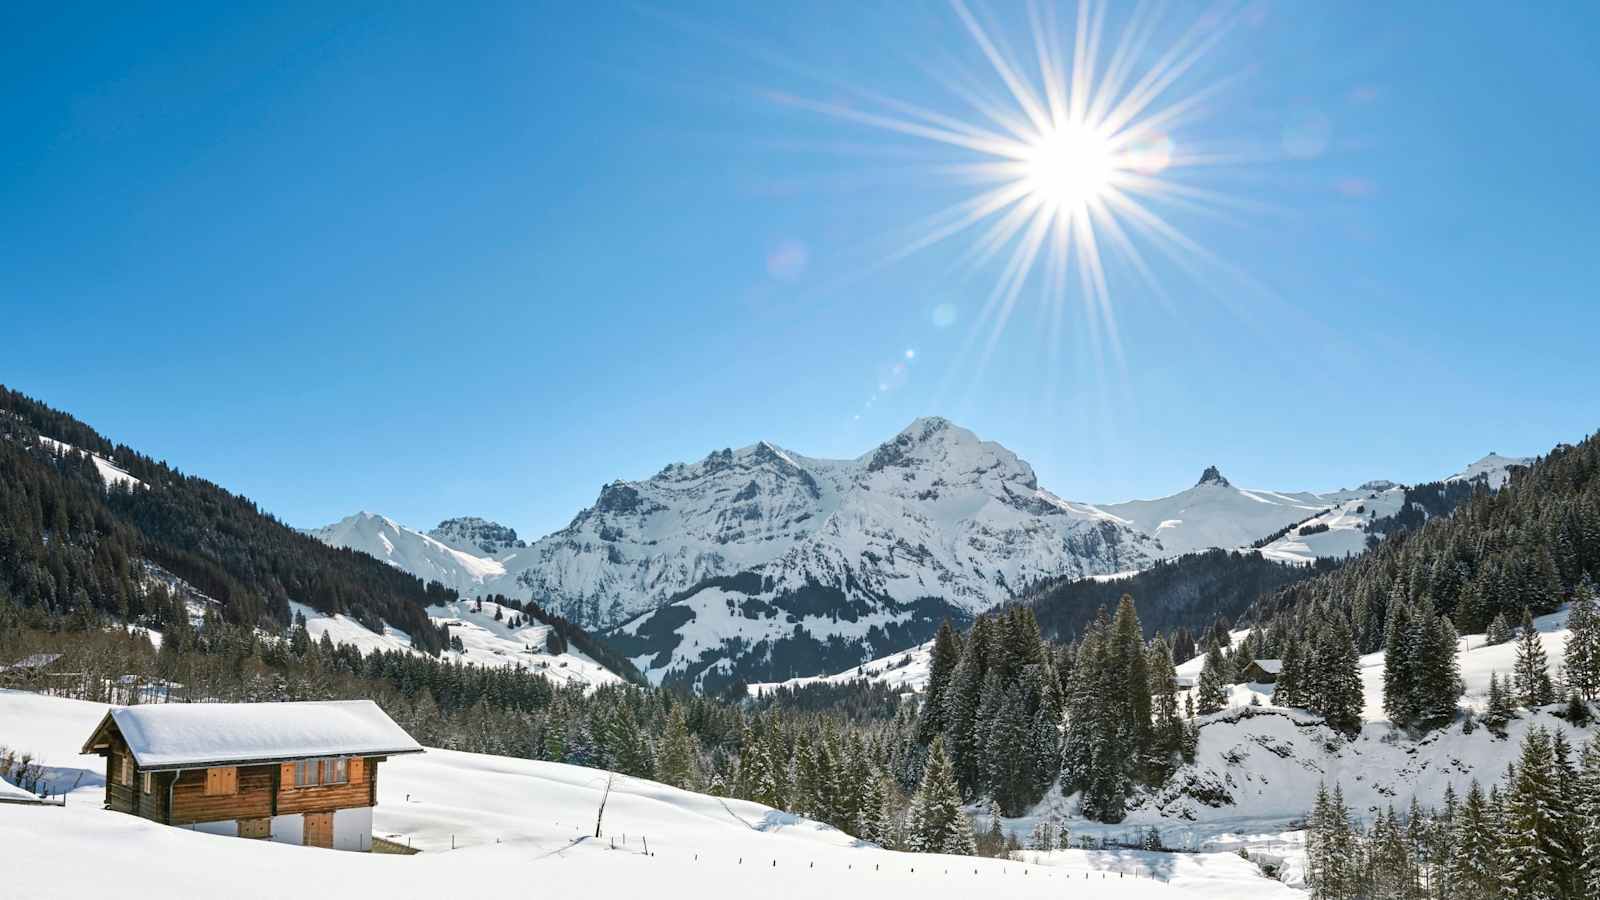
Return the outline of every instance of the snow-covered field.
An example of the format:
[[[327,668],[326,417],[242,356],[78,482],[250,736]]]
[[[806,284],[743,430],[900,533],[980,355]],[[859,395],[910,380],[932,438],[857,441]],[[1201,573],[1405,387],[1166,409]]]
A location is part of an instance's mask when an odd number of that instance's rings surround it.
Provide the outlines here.
[[[465,652],[447,651],[441,658],[492,667],[521,666],[558,682],[596,686],[618,682],[622,679],[577,649],[569,647],[567,652],[553,656],[546,651],[550,626],[534,622],[513,629],[508,623],[521,612],[487,601],[480,604],[465,599],[428,608],[427,612],[435,623],[449,625],[452,636],[461,638]],[[298,603],[291,603],[291,611],[305,617],[309,635],[319,641],[325,632],[333,643],[353,644],[365,654],[374,650],[411,650],[411,638],[404,632],[385,624],[382,635],[369,630],[362,624],[341,614],[328,615]]]
[[[64,808],[0,805],[0,846],[25,851],[27,863],[0,872],[0,895],[21,900],[109,895],[128,898],[316,896],[424,898],[514,895],[678,898],[763,897],[873,897],[913,893],[922,898],[1093,896],[1119,898],[1267,898],[1299,896],[1233,855],[1064,851],[1036,863],[894,853],[861,843],[829,827],[755,804],[706,796],[634,779],[619,779],[605,811],[605,838],[591,838],[605,774],[593,769],[439,750],[392,760],[381,767],[374,831],[424,850],[412,857],[327,851],[193,833],[102,809],[103,781],[98,758],[78,756],[78,747],[107,709],[104,705],[0,691],[0,743],[31,748],[62,784],[81,779]]]
[[[897,692],[906,691],[921,692],[927,684],[933,642],[929,641],[907,650],[894,653],[862,664],[854,668],[830,676],[800,677],[779,682],[757,683],[749,685],[749,693],[754,697],[778,687],[794,688],[816,683],[843,684],[858,680],[881,681]]]
[[[41,436],[39,441],[59,456],[71,452],[89,456],[107,486],[125,486],[131,489],[140,486],[144,483],[105,458],[57,440]]]

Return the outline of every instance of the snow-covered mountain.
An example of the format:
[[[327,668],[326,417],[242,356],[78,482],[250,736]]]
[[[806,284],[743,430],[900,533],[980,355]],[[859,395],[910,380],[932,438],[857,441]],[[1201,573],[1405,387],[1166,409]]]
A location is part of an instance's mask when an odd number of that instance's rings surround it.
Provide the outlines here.
[[[566,528],[526,545],[512,529],[476,518],[450,519],[427,534],[366,512],[310,533],[328,543],[363,551],[470,597],[497,594],[533,601],[590,629],[598,629],[653,679],[776,681],[845,670],[924,642],[945,616],[960,620],[1017,596],[1030,582],[1049,577],[1096,577],[1143,568],[1155,560],[1213,547],[1242,548],[1266,540],[1262,553],[1287,562],[1362,552],[1366,543],[1365,523],[1396,511],[1405,501],[1404,489],[1386,480],[1326,493],[1239,488],[1211,466],[1194,487],[1166,498],[1094,505],[1066,501],[1040,487],[1031,467],[1009,450],[939,418],[924,418],[869,453],[850,461],[808,457],[767,443],[713,452],[698,462],[670,464],[648,480],[611,482]],[[1498,486],[1518,459],[1490,455],[1460,475]]]
[[[362,511],[325,527],[308,530],[308,534],[330,545],[361,551],[415,575],[425,581],[437,581],[455,590],[465,598],[494,592],[486,586],[506,575],[505,567],[488,555],[479,555],[402,525],[388,517]]]
[[[1210,466],[1193,487],[1168,497],[1097,505],[1100,509],[1159,539],[1167,557],[1214,548],[1230,549],[1249,546],[1255,541],[1287,527],[1324,513],[1346,501],[1371,494],[1381,483],[1373,483],[1355,491],[1339,491],[1327,493],[1293,492],[1240,488],[1232,484],[1215,466]],[[1382,482],[1383,489],[1393,488],[1393,484]]]
[[[491,557],[506,551],[525,548],[527,543],[520,539],[513,528],[478,517],[459,517],[446,520],[428,532],[428,536],[452,548],[475,555]]]
[[[579,519],[561,544],[537,543],[572,564],[594,557],[594,529],[612,529],[619,558],[660,560],[647,516],[686,506],[683,492],[725,498],[708,524],[736,536],[730,547],[748,554],[730,576],[703,581],[604,636],[653,679],[774,680],[836,669],[922,642],[945,616],[960,619],[1016,596],[1028,583],[1043,577],[1082,577],[1143,567],[1161,553],[1157,541],[1086,505],[1067,502],[1040,488],[1032,469],[1008,450],[940,419],[921,419],[871,453],[849,462],[810,460],[762,445],[689,467],[672,467],[642,486],[636,502],[644,517],[604,510],[603,520]],[[719,547],[711,558],[722,566],[733,560]],[[546,576],[569,571],[559,565],[538,570]],[[683,563],[681,543],[666,557]],[[753,527],[761,542],[745,543]],[[722,474],[730,465],[739,472],[731,479]]]
[[[1507,457],[1492,452],[1446,480],[1448,482],[1481,480],[1492,490],[1497,490],[1504,485],[1509,478],[1511,469],[1530,465],[1533,460],[1529,458],[1515,457]]]
[[[530,545],[479,557],[467,551],[461,529],[442,526],[431,537],[380,516],[361,514],[311,533],[330,544],[362,550],[469,596],[496,593],[532,600],[587,627],[612,626],[611,641],[642,662],[657,681],[671,673],[695,679],[719,665],[726,677],[779,678],[831,670],[922,642],[946,615],[960,619],[1015,596],[1029,583],[1043,577],[1098,575],[1144,567],[1162,554],[1157,540],[1092,507],[1063,500],[1039,486],[1032,467],[1005,448],[941,419],[919,419],[892,440],[853,460],[814,459],[765,443],[714,452],[699,462],[671,464],[646,481],[612,482],[569,526]]]

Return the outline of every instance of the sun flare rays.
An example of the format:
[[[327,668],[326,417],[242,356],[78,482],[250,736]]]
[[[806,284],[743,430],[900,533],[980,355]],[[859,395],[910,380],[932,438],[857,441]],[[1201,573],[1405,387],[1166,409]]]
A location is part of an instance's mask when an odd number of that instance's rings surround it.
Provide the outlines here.
[[[1121,354],[1106,258],[1108,254],[1164,302],[1168,302],[1143,248],[1153,248],[1189,271],[1209,257],[1197,242],[1164,217],[1164,205],[1192,209],[1227,205],[1228,197],[1184,183],[1177,177],[1184,169],[1226,162],[1183,145],[1176,132],[1200,119],[1223,82],[1190,91],[1186,79],[1229,29],[1225,9],[1211,10],[1164,48],[1154,47],[1161,10],[1146,3],[1131,12],[1113,42],[1106,39],[1107,6],[1099,0],[1081,0],[1067,22],[1054,3],[1027,0],[1028,46],[1019,54],[964,0],[949,0],[954,17],[975,46],[999,87],[937,72],[933,78],[972,109],[967,117],[859,90],[850,92],[859,103],[783,98],[788,103],[872,128],[941,145],[957,155],[944,172],[974,188],[969,196],[922,219],[889,259],[900,259],[970,232],[971,244],[956,258],[963,267],[994,266],[999,276],[985,297],[976,328],[986,332],[980,366],[988,359],[1029,284],[1039,287],[1046,301],[1052,354],[1058,352],[1064,305],[1076,294],[1097,356],[1105,346],[1120,363]]]

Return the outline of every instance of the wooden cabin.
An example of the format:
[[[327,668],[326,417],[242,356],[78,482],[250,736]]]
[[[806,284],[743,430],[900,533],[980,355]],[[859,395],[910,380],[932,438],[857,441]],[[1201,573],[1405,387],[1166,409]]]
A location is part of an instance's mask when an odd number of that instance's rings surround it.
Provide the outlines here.
[[[393,755],[422,752],[422,748],[371,700],[233,704],[159,704],[112,708],[85,742],[81,752],[103,756],[107,760],[105,808],[196,831],[336,849],[370,851],[373,808],[376,804],[379,765]]]
[[[1275,683],[1282,670],[1282,662],[1278,659],[1253,659],[1245,668],[1242,674],[1244,681],[1250,683]]]

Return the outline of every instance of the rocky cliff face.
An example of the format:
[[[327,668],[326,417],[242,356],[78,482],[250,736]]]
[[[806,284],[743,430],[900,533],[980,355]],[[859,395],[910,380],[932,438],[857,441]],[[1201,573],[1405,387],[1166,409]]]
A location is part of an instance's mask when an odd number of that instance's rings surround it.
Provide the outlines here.
[[[459,517],[442,521],[438,526],[428,532],[428,536],[450,547],[477,555],[491,557],[510,550],[525,548],[527,543],[520,539],[513,528],[478,517]]]

